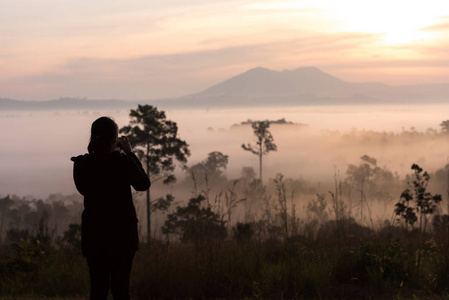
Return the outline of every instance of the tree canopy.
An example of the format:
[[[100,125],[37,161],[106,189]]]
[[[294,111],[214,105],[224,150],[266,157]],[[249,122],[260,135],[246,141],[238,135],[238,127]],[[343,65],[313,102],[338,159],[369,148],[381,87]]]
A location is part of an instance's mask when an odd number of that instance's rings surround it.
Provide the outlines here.
[[[223,175],[223,170],[225,170],[227,166],[228,162],[228,155],[225,155],[221,152],[217,151],[209,152],[207,159],[206,159],[199,163],[195,164],[187,169],[187,174],[186,178],[189,178],[193,180],[193,175],[196,182],[201,182],[207,177],[208,182],[214,185],[220,185],[226,182],[227,180],[226,176]]]
[[[153,181],[164,179],[164,183],[174,182],[176,179],[172,173],[175,168],[175,161],[184,165],[187,161],[187,157],[191,154],[187,143],[178,137],[178,128],[176,123],[167,119],[164,111],[160,111],[155,107],[148,105],[138,105],[138,109],[130,111],[130,124],[120,129],[120,133],[125,134],[139,157],[146,164],[149,175]]]

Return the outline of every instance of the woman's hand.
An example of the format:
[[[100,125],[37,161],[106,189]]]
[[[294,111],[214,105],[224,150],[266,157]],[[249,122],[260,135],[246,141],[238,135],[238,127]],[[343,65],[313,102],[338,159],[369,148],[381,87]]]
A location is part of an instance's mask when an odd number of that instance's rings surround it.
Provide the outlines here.
[[[122,136],[118,138],[117,142],[117,146],[126,153],[131,153],[132,151],[132,149],[127,137],[126,136]]]

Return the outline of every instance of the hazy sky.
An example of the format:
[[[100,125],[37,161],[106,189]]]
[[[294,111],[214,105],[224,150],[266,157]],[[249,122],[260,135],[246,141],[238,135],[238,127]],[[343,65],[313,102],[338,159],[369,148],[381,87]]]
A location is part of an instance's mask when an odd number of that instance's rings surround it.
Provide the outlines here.
[[[0,96],[18,99],[39,100],[72,97],[138,99],[149,99],[178,96],[201,91],[228,78],[258,66],[275,70],[292,69],[303,66],[315,66],[346,81],[380,81],[394,85],[435,82],[449,84],[449,0],[404,1],[400,0],[377,1],[321,0],[274,1],[254,0],[113,0],[109,1],[75,0],[0,0]]]

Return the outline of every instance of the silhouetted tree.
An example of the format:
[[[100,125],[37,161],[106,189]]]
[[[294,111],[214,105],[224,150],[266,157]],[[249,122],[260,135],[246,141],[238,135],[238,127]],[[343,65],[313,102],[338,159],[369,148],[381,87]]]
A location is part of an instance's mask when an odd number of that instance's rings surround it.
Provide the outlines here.
[[[202,240],[219,239],[225,238],[227,234],[224,222],[217,213],[213,212],[211,207],[206,203],[206,199],[203,195],[199,195],[196,197],[191,198],[186,207],[177,207],[175,212],[168,215],[162,230],[163,234],[176,234],[181,235],[182,241],[187,242],[191,241],[197,243]]]
[[[226,177],[223,174],[223,170],[226,169],[228,162],[228,155],[224,155],[223,153],[216,151],[209,153],[207,159],[203,160],[203,161],[192,166],[187,169],[187,178],[194,176],[195,180],[199,180],[207,176],[208,182],[215,184],[226,181]]]
[[[449,134],[449,120],[444,120],[446,121],[442,121],[440,124],[441,130],[444,134]]]
[[[80,251],[81,249],[81,225],[79,224],[71,223],[73,224],[69,224],[68,228],[63,234],[62,242],[70,249],[76,251]]]
[[[162,212],[167,212],[174,200],[175,199],[173,195],[172,194],[168,194],[164,197],[160,197],[156,199],[152,205],[152,207],[154,211],[158,210]]]
[[[120,133],[125,134],[139,157],[146,166],[146,170],[152,182],[163,180],[164,184],[175,182],[176,178],[173,174],[175,167],[175,160],[183,164],[185,164],[190,153],[187,143],[178,137],[178,128],[176,123],[166,119],[165,111],[160,111],[155,107],[148,105],[138,105],[138,109],[130,111],[130,124],[120,129]],[[150,192],[148,189],[146,202],[147,206],[147,229],[148,241],[151,236],[151,215]]]
[[[10,197],[8,194],[6,197],[2,198],[0,198],[0,244],[3,240],[3,234],[4,226],[5,214],[7,214],[7,212],[13,204],[14,202]]]
[[[356,189],[365,195],[377,197],[381,199],[389,198],[388,192],[393,189],[398,179],[391,171],[384,167],[382,168],[377,165],[377,160],[367,155],[361,156],[362,163],[358,165],[350,164],[347,169],[346,172],[347,177],[345,182],[350,185],[354,184]]]
[[[406,224],[413,226],[416,221],[418,221],[418,213],[420,222],[419,227],[420,231],[425,231],[429,216],[433,214],[437,208],[437,204],[442,201],[441,195],[437,194],[433,195],[426,191],[430,177],[427,172],[422,173],[423,169],[416,164],[413,164],[411,168],[414,172],[414,179],[412,183],[411,182],[407,182],[408,188],[402,192],[399,202],[395,205],[395,209],[394,211],[397,216],[405,220]]]
[[[328,220],[329,214],[328,216],[327,209],[327,203],[325,199],[325,195],[323,194],[316,194],[316,199],[317,200],[313,199],[307,204],[307,210],[310,212],[315,214],[319,221],[323,222]]]
[[[242,167],[241,174],[241,178],[249,182],[253,181],[256,177],[256,174],[253,167]]]
[[[268,129],[270,125],[270,121],[256,121],[252,123],[252,127],[254,131],[254,135],[256,136],[256,145],[254,146],[250,144],[242,144],[242,148],[247,151],[249,151],[254,154],[259,156],[259,173],[261,183],[262,181],[262,157],[267,154],[271,151],[277,151],[277,147],[274,143],[274,140],[269,130]]]

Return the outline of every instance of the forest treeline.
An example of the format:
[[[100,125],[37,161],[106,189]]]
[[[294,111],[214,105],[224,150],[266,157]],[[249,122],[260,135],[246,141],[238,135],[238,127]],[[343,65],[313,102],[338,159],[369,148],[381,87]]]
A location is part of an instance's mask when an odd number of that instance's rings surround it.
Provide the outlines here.
[[[173,216],[179,207],[205,207],[215,216],[216,220],[225,224],[226,236],[231,237],[234,233],[232,229],[237,223],[256,224],[262,220],[272,225],[280,226],[279,214],[283,208],[289,219],[289,235],[305,234],[304,230],[314,224],[317,231],[322,224],[336,217],[335,197],[339,196],[338,211],[342,216],[353,218],[357,223],[376,229],[386,223],[398,225],[402,225],[394,214],[394,207],[400,200],[401,194],[415,177],[411,169],[410,174],[403,178],[385,166],[381,167],[377,165],[377,160],[367,155],[362,156],[358,165],[349,164],[344,172],[334,172],[334,182],[325,184],[296,178],[287,178],[280,173],[274,178],[268,180],[266,184],[261,184],[253,167],[242,167],[242,177],[235,179],[228,179],[225,174],[228,157],[219,151],[209,153],[207,158],[185,170],[185,177],[170,189],[176,188],[184,197],[176,196],[172,192],[152,199],[152,214],[157,215],[154,221],[154,236],[163,239],[177,234],[163,229],[167,224],[167,216]],[[39,233],[44,233],[54,239],[61,237],[71,224],[79,223],[82,210],[82,197],[78,195],[51,194],[45,199],[35,199],[30,196],[26,197],[10,195],[0,198],[0,238],[3,243],[16,242]],[[443,201],[438,204],[435,214],[448,213],[447,200],[449,164],[429,174],[429,181],[426,187],[427,191],[442,195]],[[135,193],[137,210],[143,215],[143,198],[141,193]],[[279,200],[280,194],[284,196],[282,206]],[[141,215],[141,224],[146,221]],[[268,233],[262,234],[268,239]],[[146,230],[141,226],[140,231]],[[276,236],[275,231],[270,231]],[[176,237],[169,240],[175,241]]]
[[[227,178],[226,171],[230,156],[218,151],[212,151],[201,161],[183,168],[184,177],[168,184],[156,183],[151,201],[152,238],[147,241],[145,229],[145,194],[135,193],[135,201],[140,215],[141,249],[137,254],[131,282],[131,292],[136,299],[212,298],[235,299],[381,299],[388,298],[401,299],[431,297],[444,299],[448,295],[449,265],[449,166],[443,158],[440,168],[428,172],[411,160],[408,176],[400,176],[368,153],[360,157],[357,164],[348,164],[344,170],[333,169],[332,181],[315,182],[299,178],[289,178],[280,173],[263,183],[254,167],[242,166],[240,178]],[[11,194],[0,198],[0,296],[59,297],[86,297],[88,293],[88,274],[80,249],[80,216],[82,209],[82,197],[53,194],[46,199],[22,198]],[[449,123],[441,122],[442,131],[430,130],[421,133],[411,129],[398,134],[368,132],[362,136],[369,141],[374,139],[391,143],[406,140],[416,144],[424,140],[449,138]],[[344,139],[361,133],[353,131],[339,136]],[[256,147],[252,153],[260,155]]]

